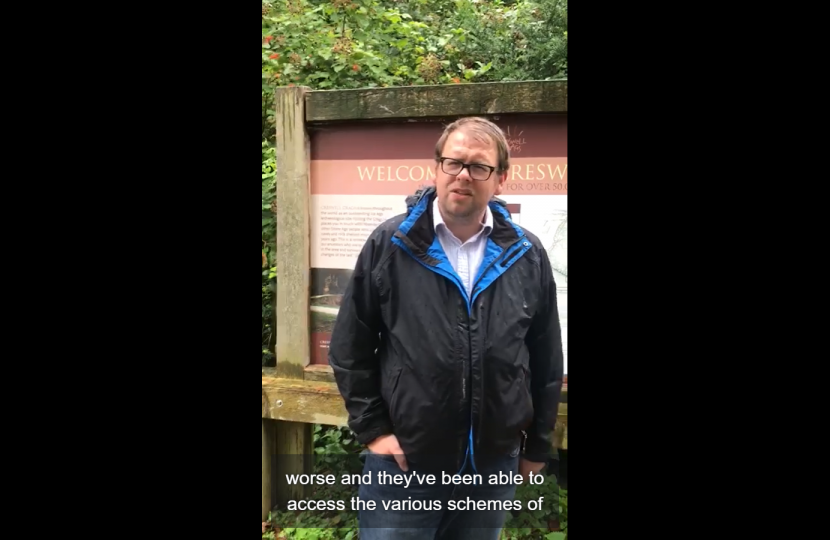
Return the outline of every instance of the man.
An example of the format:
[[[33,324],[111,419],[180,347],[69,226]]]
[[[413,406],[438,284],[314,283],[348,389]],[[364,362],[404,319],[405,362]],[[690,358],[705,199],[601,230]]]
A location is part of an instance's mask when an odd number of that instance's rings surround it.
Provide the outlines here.
[[[361,539],[497,538],[509,507],[495,503],[513,502],[517,485],[490,485],[491,474],[539,474],[550,457],[563,375],[563,355],[555,285],[550,262],[543,246],[535,236],[512,222],[504,203],[495,198],[503,190],[509,169],[509,151],[503,132],[494,124],[482,118],[465,118],[448,126],[436,146],[435,185],[408,199],[408,212],[381,224],[366,242],[344,295],[330,345],[330,361],[359,442],[367,446],[364,474],[372,473],[372,485],[360,486],[360,501],[375,501],[378,509],[360,512]],[[476,482],[445,483],[446,475],[482,475]],[[420,482],[412,473],[437,475],[435,486]],[[399,510],[385,510],[383,501],[411,503]],[[399,477],[403,486],[381,481],[380,472]]]

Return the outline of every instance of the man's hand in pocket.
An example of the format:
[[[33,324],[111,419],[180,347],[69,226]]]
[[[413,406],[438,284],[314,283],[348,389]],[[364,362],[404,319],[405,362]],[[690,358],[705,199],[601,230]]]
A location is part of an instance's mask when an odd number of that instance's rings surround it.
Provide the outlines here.
[[[380,437],[368,445],[368,449],[373,453],[379,455],[390,455],[394,456],[399,466],[404,472],[408,472],[408,465],[404,454],[395,435],[387,435]]]

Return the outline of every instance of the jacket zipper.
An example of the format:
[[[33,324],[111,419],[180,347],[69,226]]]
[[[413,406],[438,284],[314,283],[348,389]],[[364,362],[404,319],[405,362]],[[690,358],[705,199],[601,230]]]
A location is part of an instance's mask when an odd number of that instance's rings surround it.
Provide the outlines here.
[[[527,434],[524,430],[521,432],[523,435],[524,439],[522,447],[521,455],[523,456],[526,455],[527,440],[528,438]]]
[[[479,291],[478,286],[482,278],[498,263],[506,259],[508,255],[512,257],[517,251],[516,246],[524,242],[527,242],[527,238],[522,237],[503,251],[498,258],[493,261],[481,275],[474,285],[473,290],[473,295],[468,300],[468,324],[472,324],[472,315],[474,299]],[[467,367],[466,359],[462,359],[462,408],[466,402]],[[468,455],[472,456],[474,451],[473,445],[481,441],[473,439],[474,424],[472,414],[472,394],[470,397],[471,420]],[[472,353],[472,334],[470,331],[469,340],[469,349],[471,355]],[[402,238],[401,241],[407,243],[407,238]],[[470,364],[469,369],[472,369],[472,357]],[[429,268],[423,261],[418,261],[420,262]],[[527,437],[525,433],[525,448]],[[411,250],[409,250],[412,257]],[[417,261],[417,258],[413,256]]]
[[[395,238],[399,240],[403,245],[405,251],[414,259],[431,271],[435,272],[449,280],[458,287],[467,308],[468,323],[471,323],[472,300],[463,289],[462,284],[441,272],[437,272],[433,267],[427,264],[412,253],[412,246],[407,236],[399,231],[395,233]],[[461,410],[464,410],[467,399],[466,388],[467,380],[466,376],[467,370],[467,363],[465,358],[462,358],[462,378],[461,376],[462,389]],[[463,451],[465,443],[463,438],[459,443],[459,450]],[[463,465],[466,466],[467,456],[465,455]],[[472,438],[468,432],[467,438],[472,442]],[[471,426],[470,431],[472,431],[472,417],[471,420]],[[466,454],[469,454],[471,449],[467,450]],[[499,258],[503,257],[504,253]]]
[[[528,241],[526,237],[522,237],[504,250],[486,269],[480,276],[473,286],[473,294],[470,300],[469,315],[469,323],[472,324],[473,302],[479,291],[478,287],[481,280],[495,265],[504,260],[509,256],[514,256],[517,251],[516,246]],[[472,415],[472,392],[470,398],[471,420],[471,431],[474,426]],[[470,353],[472,353],[472,333],[470,333]],[[466,375],[467,371],[465,366],[463,373],[462,379],[466,379]],[[478,435],[474,443],[479,443],[480,430],[478,430]],[[463,385],[466,391],[466,380],[464,380]],[[472,358],[470,358],[470,370],[472,367]],[[472,437],[470,443],[473,444]]]

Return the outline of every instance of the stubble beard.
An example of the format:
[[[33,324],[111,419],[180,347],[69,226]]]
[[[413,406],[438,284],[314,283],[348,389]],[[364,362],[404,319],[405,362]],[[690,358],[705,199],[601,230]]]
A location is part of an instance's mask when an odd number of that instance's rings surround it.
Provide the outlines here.
[[[455,211],[450,209],[451,204],[448,202],[438,202],[443,215],[444,221],[449,222],[456,223],[460,225],[467,225],[479,222],[486,209],[479,209],[474,205],[465,206],[457,205]]]

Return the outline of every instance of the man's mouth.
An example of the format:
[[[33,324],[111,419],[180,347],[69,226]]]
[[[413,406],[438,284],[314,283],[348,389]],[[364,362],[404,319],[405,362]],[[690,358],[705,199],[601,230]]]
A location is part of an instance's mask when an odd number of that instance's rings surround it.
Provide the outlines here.
[[[451,192],[457,195],[466,196],[472,196],[472,192],[467,191],[463,190],[452,190]]]

